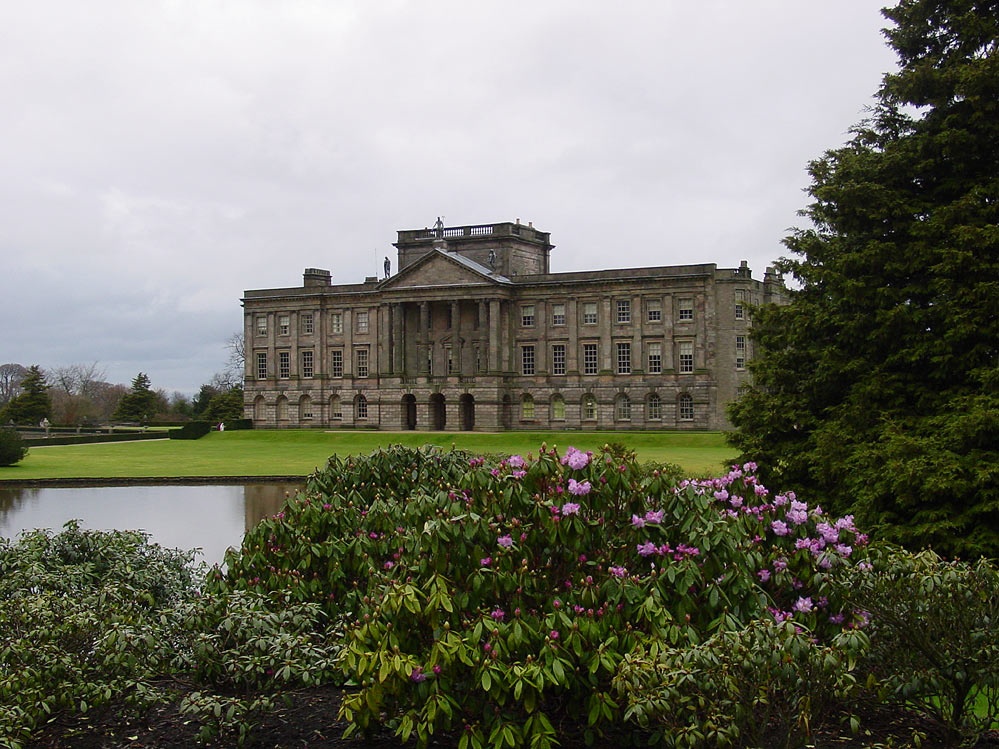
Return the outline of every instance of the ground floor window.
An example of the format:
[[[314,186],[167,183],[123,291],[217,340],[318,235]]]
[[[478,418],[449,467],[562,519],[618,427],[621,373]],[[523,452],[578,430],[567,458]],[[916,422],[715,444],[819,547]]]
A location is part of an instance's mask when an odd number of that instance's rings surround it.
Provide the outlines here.
[[[582,405],[583,419],[586,420],[597,420],[597,403],[596,399],[593,395],[589,394],[583,397]]]
[[[355,415],[356,419],[368,419],[368,403],[366,398],[363,394],[359,394],[355,400]]]
[[[681,421],[692,421],[694,418],[694,404],[693,397],[687,393],[679,395],[678,402],[678,419]]]

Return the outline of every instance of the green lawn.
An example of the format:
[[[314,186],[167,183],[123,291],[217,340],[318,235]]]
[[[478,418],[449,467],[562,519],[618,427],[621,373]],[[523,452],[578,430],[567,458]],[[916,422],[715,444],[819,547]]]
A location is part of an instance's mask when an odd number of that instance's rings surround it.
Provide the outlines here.
[[[286,476],[303,476],[324,465],[331,454],[365,454],[392,444],[453,446],[473,452],[524,454],[537,451],[542,442],[564,449],[568,446],[596,450],[607,442],[621,443],[636,451],[639,459],[677,463],[693,476],[714,475],[721,472],[735,451],[726,445],[722,432],[593,433],[587,432],[448,433],[291,430],[285,431],[242,431],[214,432],[197,441],[171,440],[96,444],[31,448],[26,458],[15,466],[0,468],[0,482],[44,479],[103,478]]]

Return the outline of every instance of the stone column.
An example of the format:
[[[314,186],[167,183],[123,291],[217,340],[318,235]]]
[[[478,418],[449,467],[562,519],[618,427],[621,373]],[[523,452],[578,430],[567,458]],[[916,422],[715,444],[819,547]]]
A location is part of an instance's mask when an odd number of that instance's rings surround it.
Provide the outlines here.
[[[452,301],[450,304],[452,327],[452,355],[455,366],[455,374],[459,376],[463,374],[464,370],[462,359],[463,359],[460,318],[461,307],[459,301]]]
[[[502,336],[500,328],[501,324],[501,312],[500,301],[496,298],[489,300],[489,343],[487,369],[489,372],[498,373],[501,371],[501,363],[499,351]]]
[[[429,342],[430,338],[429,323],[429,303],[424,301],[419,304],[420,316],[419,320],[420,328],[418,339],[420,343],[417,348],[417,373],[425,375],[428,375]]]

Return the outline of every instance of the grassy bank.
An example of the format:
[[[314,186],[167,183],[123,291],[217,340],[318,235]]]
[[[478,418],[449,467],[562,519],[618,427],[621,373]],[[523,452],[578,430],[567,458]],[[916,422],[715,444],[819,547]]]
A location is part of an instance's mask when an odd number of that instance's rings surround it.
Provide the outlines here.
[[[486,433],[368,432],[290,430],[286,431],[244,431],[214,432],[197,441],[171,440],[43,447],[33,448],[20,464],[0,469],[0,482],[20,482],[46,479],[105,478],[284,476],[303,476],[324,465],[331,454],[365,454],[394,443],[415,447],[427,444],[464,449],[478,453],[535,453],[543,442],[563,449],[567,446],[595,450],[607,443],[620,443],[636,451],[640,461],[650,460],[680,464],[690,475],[713,475],[719,473],[734,453],[719,432],[678,433],[674,432],[638,433],[550,432]]]

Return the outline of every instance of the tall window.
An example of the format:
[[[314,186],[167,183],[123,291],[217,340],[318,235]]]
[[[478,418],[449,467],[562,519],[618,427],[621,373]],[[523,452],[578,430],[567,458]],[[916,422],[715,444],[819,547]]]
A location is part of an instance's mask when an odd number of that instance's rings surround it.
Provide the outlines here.
[[[617,313],[616,318],[618,324],[626,324],[631,322],[631,304],[630,300],[617,300],[616,305],[616,309]]]
[[[365,378],[369,376],[369,349],[365,347],[355,349],[355,375],[360,378]]]
[[[481,373],[487,371],[487,355],[485,350],[480,346],[475,346],[474,350],[475,364],[475,371]]]
[[[734,316],[736,320],[745,320],[745,313],[746,291],[743,289],[735,289],[735,297]]]
[[[566,344],[553,344],[551,348],[551,375],[566,375]]]
[[[662,410],[662,399],[656,392],[649,395],[647,403],[647,417],[651,420],[661,420],[663,415]]]
[[[334,420],[342,420],[343,417],[341,400],[339,395],[332,395],[330,399],[330,418]]]
[[[597,302],[585,302],[583,305],[583,325],[593,325],[597,324]]]
[[[343,334],[343,312],[331,312],[331,332],[334,334]]]
[[[566,417],[566,411],[564,398],[560,395],[557,394],[552,396],[551,401],[551,417],[553,421],[564,421]]]
[[[627,394],[621,393],[616,400],[616,420],[631,420],[631,402],[630,398]]]
[[[684,393],[679,396],[677,403],[678,411],[678,419],[681,421],[692,421],[694,418],[694,403],[693,398],[689,393]]]
[[[302,332],[306,335],[310,335],[314,333],[314,317],[313,313],[302,313],[301,318]]]
[[[583,373],[587,375],[595,375],[598,371],[598,356],[596,343],[583,343]]]
[[[301,352],[301,376],[304,378],[314,378],[314,352],[311,350],[306,350]]]
[[[452,346],[448,345],[444,347],[445,362],[447,374],[450,375],[455,374],[455,364]]]
[[[662,344],[659,342],[647,342],[647,371],[651,374],[662,374]]]
[[[531,303],[530,305],[521,305],[521,325],[524,327],[533,327],[535,323],[535,306]]]
[[[522,361],[522,375],[535,375],[535,349],[534,345],[524,345],[521,347]]]
[[[522,397],[521,402],[521,416],[522,420],[533,420],[535,417],[535,405],[533,397],[529,394],[525,393]]]
[[[258,315],[256,318],[256,334],[262,336],[267,334],[267,317],[264,315]]]
[[[333,349],[331,352],[331,361],[330,376],[336,378],[342,378],[344,371],[343,349]]]
[[[257,379],[263,380],[267,378],[267,354],[263,352],[258,352],[256,355],[256,373]]]
[[[631,342],[619,342],[616,344],[617,352],[617,374],[631,374]]]
[[[582,418],[585,420],[597,420],[597,402],[595,397],[591,394],[588,394],[583,397],[582,404]]]
[[[646,301],[646,311],[647,321],[651,323],[662,322],[662,302],[658,299],[651,299]]]
[[[290,353],[286,351],[279,352],[279,377],[283,379],[290,378]]]
[[[678,371],[681,373],[692,373],[694,370],[694,362],[693,341],[680,341],[678,349],[679,353],[678,358]]]
[[[735,343],[736,345],[736,350],[735,365],[737,370],[741,370],[745,369],[746,363],[746,336],[737,334]]]
[[[564,326],[566,323],[566,305],[563,303],[556,303],[551,306],[552,312],[552,326]]]
[[[278,325],[280,335],[289,335],[290,331],[290,319],[289,315],[280,315]]]
[[[368,419],[368,403],[366,397],[362,394],[358,394],[355,400],[355,419]]]
[[[369,313],[366,311],[357,311],[355,314],[355,329],[358,334],[367,334],[369,330]]]
[[[311,420],[313,417],[312,403],[311,399],[308,395],[304,395],[300,398],[299,405],[299,420]]]
[[[678,320],[683,321],[691,321],[694,317],[693,299],[689,298],[683,298],[678,300]]]

